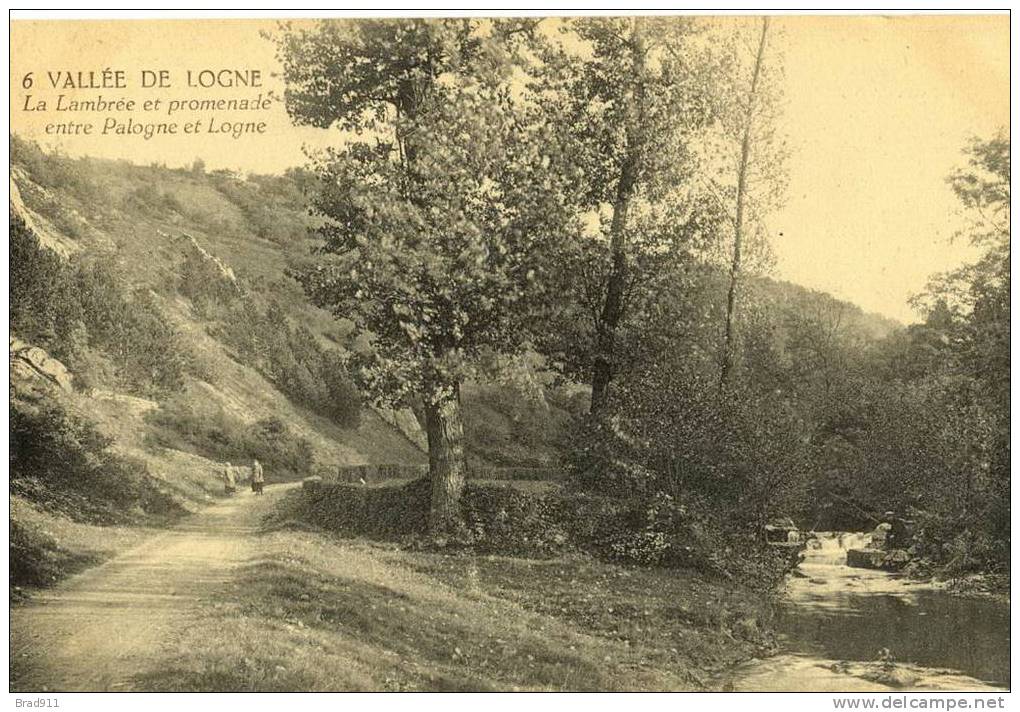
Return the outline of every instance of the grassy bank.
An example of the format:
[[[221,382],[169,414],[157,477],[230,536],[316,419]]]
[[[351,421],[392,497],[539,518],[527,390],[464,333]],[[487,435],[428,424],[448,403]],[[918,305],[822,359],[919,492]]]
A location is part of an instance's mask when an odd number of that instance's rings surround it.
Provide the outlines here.
[[[579,556],[538,559],[423,552],[317,532],[283,528],[260,535],[260,552],[195,623],[181,634],[162,665],[136,681],[143,689],[172,690],[682,690],[703,689],[716,672],[768,649],[770,609],[761,599],[726,582],[691,573],[622,567]]]
[[[101,526],[75,522],[61,516],[49,513],[21,497],[12,496],[10,504],[10,548],[11,552],[10,597],[12,602],[26,599],[37,589],[52,586],[66,577],[98,564],[140,543],[157,531],[143,526]]]

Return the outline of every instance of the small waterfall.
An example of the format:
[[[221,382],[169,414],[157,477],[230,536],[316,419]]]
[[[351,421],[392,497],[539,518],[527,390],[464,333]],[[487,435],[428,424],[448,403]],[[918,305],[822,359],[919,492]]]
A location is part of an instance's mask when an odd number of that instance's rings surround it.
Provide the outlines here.
[[[846,553],[848,549],[858,549],[867,548],[871,541],[872,534],[868,532],[817,532],[814,538],[808,540],[803,560],[803,564],[837,566],[846,564]]]

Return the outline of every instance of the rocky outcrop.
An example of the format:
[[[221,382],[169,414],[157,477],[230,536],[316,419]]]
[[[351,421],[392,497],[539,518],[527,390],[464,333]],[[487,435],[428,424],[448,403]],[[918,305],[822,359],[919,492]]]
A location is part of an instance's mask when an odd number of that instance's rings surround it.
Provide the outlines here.
[[[9,200],[9,209],[23,219],[26,227],[34,233],[42,245],[66,259],[83,248],[82,246],[51,227],[48,222],[38,216],[26,206],[16,179],[20,180],[33,191],[45,193],[44,189],[30,182],[21,169],[12,167],[9,182],[10,195]],[[52,196],[48,196],[48,200],[56,200]]]
[[[73,387],[73,377],[63,363],[52,357],[43,349],[27,343],[11,334],[9,338],[10,372],[12,383],[19,377],[26,379],[42,379],[66,391],[71,391]]]
[[[216,273],[221,280],[237,287],[237,279],[235,274],[231,267],[227,265],[221,260],[204,249],[193,236],[183,232],[182,238],[185,242],[185,249],[193,254],[201,261],[210,267],[213,272]]]
[[[847,565],[854,568],[861,568],[890,571],[897,571],[903,568],[910,560],[910,554],[904,550],[896,549],[892,550],[870,549],[852,549],[847,551]]]
[[[143,416],[148,413],[155,410],[159,407],[159,403],[153,400],[129,395],[101,389],[92,389],[90,393],[91,398],[116,404],[119,410],[130,414],[134,416]]]
[[[181,270],[182,277],[181,292],[193,300],[197,298],[211,298],[227,302],[243,297],[243,291],[232,268],[207,250],[190,234],[182,233],[176,238],[162,231],[157,230],[158,235],[170,242],[176,242],[181,245],[185,260]]]
[[[377,414],[387,423],[399,431],[419,449],[427,452],[427,437],[412,409],[406,408],[396,410],[383,408],[375,408]]]

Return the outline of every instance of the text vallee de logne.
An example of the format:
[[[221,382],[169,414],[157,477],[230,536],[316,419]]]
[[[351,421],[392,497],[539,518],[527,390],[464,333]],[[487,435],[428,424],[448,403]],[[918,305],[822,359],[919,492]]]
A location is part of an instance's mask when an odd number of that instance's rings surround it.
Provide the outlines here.
[[[192,69],[176,72],[164,69],[64,71],[27,72],[21,78],[21,87],[24,92],[21,108],[23,112],[55,112],[65,115],[43,126],[44,134],[51,136],[99,135],[123,137],[132,136],[147,140],[162,135],[215,134],[236,139],[249,134],[265,134],[267,127],[265,120],[231,115],[225,119],[222,113],[239,114],[264,112],[272,108],[273,92],[264,91],[262,70],[243,68],[239,69]],[[137,88],[150,90],[154,95],[143,99],[118,95],[116,91]],[[227,98],[209,98],[204,91],[234,89],[246,94]],[[197,117],[196,112],[219,112]],[[146,115],[142,118],[131,115],[139,112]],[[262,90],[255,95],[249,90]]]

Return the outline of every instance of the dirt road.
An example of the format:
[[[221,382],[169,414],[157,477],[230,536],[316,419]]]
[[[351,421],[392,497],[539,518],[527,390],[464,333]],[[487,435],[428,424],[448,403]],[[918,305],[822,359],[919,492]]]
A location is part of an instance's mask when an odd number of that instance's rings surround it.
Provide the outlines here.
[[[11,691],[118,691],[131,689],[133,676],[157,664],[161,648],[220,597],[233,578],[238,567],[257,555],[256,532],[262,516],[281,494],[295,485],[270,486],[262,498],[245,491],[205,510],[123,554],[35,596],[30,603],[11,609]]]

